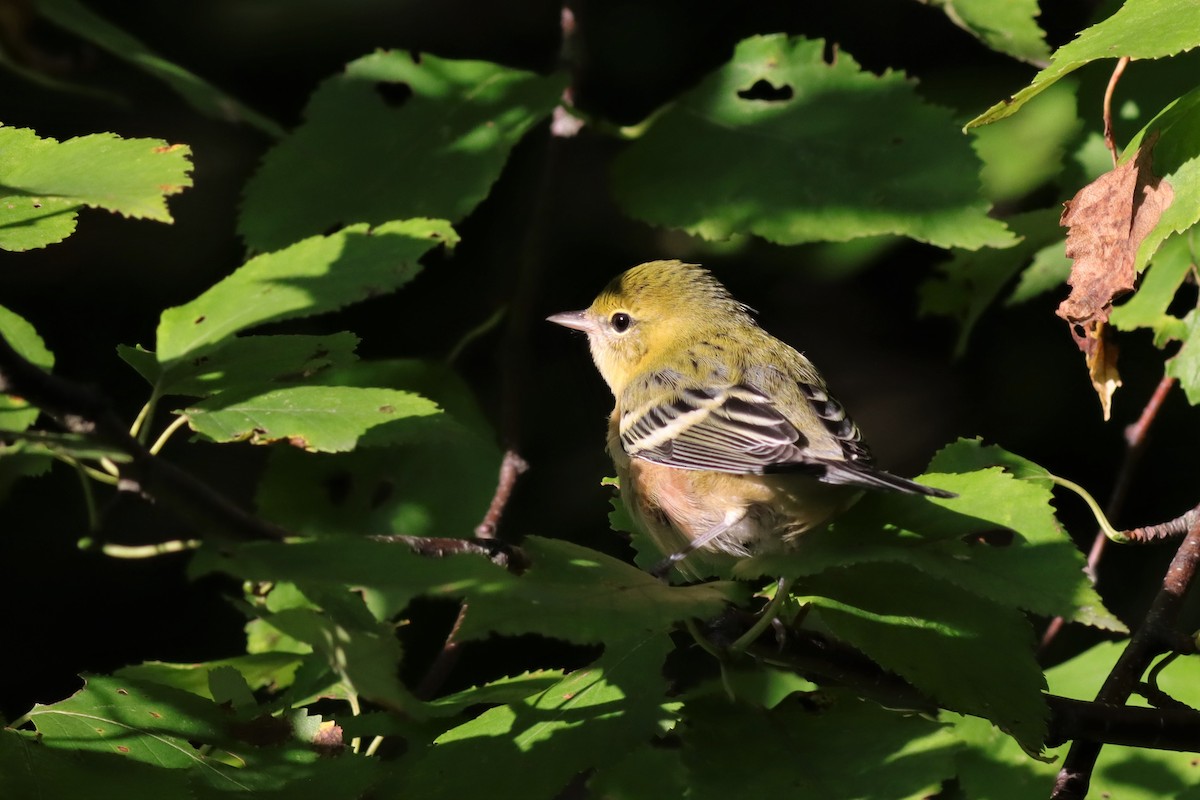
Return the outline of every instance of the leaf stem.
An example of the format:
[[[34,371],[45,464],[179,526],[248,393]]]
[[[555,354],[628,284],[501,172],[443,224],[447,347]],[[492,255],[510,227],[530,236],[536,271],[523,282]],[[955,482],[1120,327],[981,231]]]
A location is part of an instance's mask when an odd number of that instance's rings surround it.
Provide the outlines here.
[[[171,436],[181,427],[188,422],[188,418],[186,415],[181,414],[164,430],[155,443],[148,448],[148,452],[153,455],[157,455],[165,445]]]
[[[1047,473],[1049,480],[1055,484],[1071,491],[1083,500],[1092,512],[1095,519],[1101,530],[1108,539],[1118,543],[1128,543],[1132,540],[1112,525],[1095,499],[1084,489],[1079,485],[1067,479]]]
[[[728,649],[730,653],[737,655],[743,652],[758,639],[761,635],[774,621],[781,606],[786,600],[795,581],[795,578],[780,578],[773,596],[760,613],[759,617],[753,625],[740,637],[731,644]]]

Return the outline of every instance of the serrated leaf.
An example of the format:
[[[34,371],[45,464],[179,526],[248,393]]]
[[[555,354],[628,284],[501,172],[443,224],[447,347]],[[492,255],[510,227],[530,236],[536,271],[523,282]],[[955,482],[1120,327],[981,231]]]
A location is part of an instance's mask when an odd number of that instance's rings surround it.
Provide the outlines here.
[[[725,800],[736,797],[779,797],[843,799],[881,797],[914,800],[935,796],[942,783],[953,775],[953,755],[958,748],[950,728],[919,717],[898,714],[849,696],[836,696],[832,705],[816,711],[788,701],[769,713],[735,706],[715,698],[686,707],[683,730],[683,760],[687,773],[688,797],[704,800]]]
[[[431,401],[414,394],[389,389],[325,386],[295,386],[254,395],[249,392],[222,393],[181,410],[192,429],[217,442],[248,440],[256,445],[282,441],[307,451],[338,452],[352,450],[367,431],[380,426],[394,427],[393,436],[400,439],[406,436],[406,428],[413,424],[420,426],[419,418],[441,414],[440,409]]]
[[[520,675],[505,677],[438,698],[430,702],[431,711],[438,713],[455,713],[473,705],[507,704],[520,702],[536,694],[541,694],[563,681],[564,675],[561,670],[540,670],[535,672],[527,672]]]
[[[315,236],[276,252],[259,255],[189,303],[164,311],[157,330],[157,357],[165,369],[171,369],[180,359],[197,357],[228,342],[238,332],[261,324],[328,312],[395,289],[410,281],[421,269],[416,259],[440,243],[455,244],[458,235],[441,220],[413,219],[388,223],[373,229],[357,224],[327,236]]]
[[[209,116],[228,121],[243,121],[272,136],[282,136],[283,132],[277,123],[256,112],[182,67],[163,58],[148,48],[140,41],[96,14],[76,0],[33,0],[33,4],[39,14],[54,23],[165,83],[196,109]]]
[[[608,643],[602,656],[591,666],[566,675],[558,684],[521,702],[489,709],[474,719],[442,734],[430,748],[412,755],[397,785],[381,798],[420,797],[424,800],[455,799],[476,794],[480,775],[486,775],[488,792],[491,796],[549,800],[557,795],[575,775],[613,763],[647,744],[672,714],[663,707],[667,685],[660,668],[671,646],[669,638],[661,634],[631,636]],[[468,760],[472,769],[462,769]]]
[[[783,244],[856,238],[894,233],[944,247],[1005,247],[1016,242],[1002,222],[987,217],[988,205],[979,198],[979,162],[966,140],[957,133],[950,111],[923,103],[911,82],[893,71],[880,76],[865,71],[843,50],[830,64],[822,41],[775,35],[750,37],[738,44],[732,59],[654,119],[648,131],[615,160],[613,174],[616,197],[627,212],[650,223],[678,228],[711,240],[749,233]],[[886,120],[886,124],[863,124],[863,120]]]
[[[1059,48],[1052,57],[1050,65],[1038,73],[1031,84],[1005,100],[998,103],[968,123],[967,129],[1002,119],[1014,113],[1033,97],[1066,75],[1093,61],[1126,57],[1137,59],[1162,58],[1190,50],[1200,44],[1200,8],[1191,0],[1126,0],[1112,16],[1080,33],[1077,38]]]
[[[21,356],[32,363],[46,370],[50,370],[54,363],[54,356],[46,347],[42,339],[31,324],[21,317],[7,308],[0,306],[0,336]],[[36,407],[32,406],[24,399],[10,395],[0,394],[0,431],[16,432],[25,430],[35,422],[40,412]]]
[[[47,745],[38,737],[7,729],[0,730],[0,796],[8,798],[26,798],[44,800],[81,796],[85,787],[91,787],[87,793],[96,796],[95,789],[100,787],[123,800],[157,800],[187,797],[191,783],[189,770],[161,768],[119,755],[84,750],[70,750]]]
[[[460,221],[487,195],[515,144],[556,106],[567,81],[562,74],[545,77],[483,61],[460,61],[396,51],[380,51],[354,61],[318,88],[305,111],[305,122],[268,154],[247,187],[238,229],[252,249],[271,250],[342,224],[363,222],[377,224],[396,219],[425,216]]]
[[[504,593],[490,594],[484,602],[474,603],[458,631],[463,639],[482,637],[491,633],[508,634],[538,633],[584,644],[621,640],[634,632],[663,633],[684,619],[714,617],[729,605],[747,600],[745,587],[734,582],[722,581],[683,587],[668,586],[648,574],[611,557],[569,542],[530,536],[521,543],[532,564]]]
[[[1003,304],[1010,306],[1019,304],[1064,285],[1070,273],[1072,263],[1065,255],[1065,240],[1060,238],[1036,251],[1027,267],[1022,271],[1018,282]]]
[[[137,347],[117,346],[118,355],[156,388],[161,396],[178,395],[204,397],[233,389],[241,389],[251,385],[265,387],[275,383],[285,385],[312,381],[320,373],[338,365],[351,364],[356,358],[354,351],[359,342],[358,337],[348,331],[325,336],[305,335],[242,336],[230,339],[217,351],[191,359],[178,360],[167,370],[160,365],[155,353]]]
[[[1165,371],[1167,375],[1177,379],[1189,402],[1193,405],[1200,404],[1200,315],[1193,311],[1182,321],[1185,331],[1182,345],[1176,355],[1167,362]]]
[[[161,684],[190,692],[212,700],[208,674],[214,669],[229,668],[236,670],[252,689],[288,686],[302,658],[300,654],[281,652],[251,654],[201,663],[174,663],[154,661],[124,667],[114,672],[114,677]]]
[[[1169,236],[1189,230],[1200,220],[1200,108],[1200,88],[1196,88],[1171,103],[1144,126],[1125,147],[1121,161],[1125,163],[1137,158],[1140,150],[1153,146],[1153,172],[1164,183],[1169,185],[1169,193],[1173,193],[1173,200],[1163,210],[1155,225],[1138,247],[1134,267],[1140,272]],[[1193,9],[1192,15],[1200,25],[1200,11]],[[1147,189],[1145,201],[1149,201],[1151,194]],[[1200,34],[1196,34],[1195,40],[1200,43]]]
[[[98,133],[62,141],[38,137],[34,130],[0,126],[0,249],[19,251],[38,248],[58,242],[74,231],[77,212],[84,207],[101,208],[129,217],[172,222],[165,198],[191,186],[189,148],[184,145],[170,145],[159,139],[123,139],[111,133]]]
[[[947,315],[958,323],[959,333],[955,347],[955,355],[961,357],[965,352],[969,335],[986,309],[993,304],[1001,291],[1030,260],[1036,252],[1052,241],[1062,237],[1058,222],[1059,210],[1045,209],[1012,216],[1008,221],[1009,227],[1022,238],[1014,247],[1002,250],[957,250],[950,260],[936,265],[937,275],[926,280],[920,287],[920,315]]]
[[[942,9],[951,21],[985,43],[992,49],[1031,63],[1036,63],[1050,57],[1050,50],[1045,41],[1045,33],[1035,22],[1040,13],[1037,0],[1007,0],[1001,3],[990,0],[921,0]]]
[[[947,718],[954,720],[955,735],[964,745],[956,757],[956,773],[966,797],[981,800],[1025,800],[1031,797],[1050,796],[1056,776],[1062,765],[1061,758],[1067,751],[1066,745],[1044,754],[1053,757],[1045,761],[1033,758],[1014,740],[997,729],[988,721],[976,717],[945,714]]]
[[[903,564],[862,564],[831,571],[804,580],[802,602],[811,603],[836,637],[857,648],[885,669],[895,672],[947,708],[991,720],[1032,752],[1040,751],[1047,732],[1048,709],[1041,695],[1046,682],[1033,654],[1033,632],[1020,611],[996,605],[954,585],[929,578]]]
[[[1186,337],[1189,328],[1184,321],[1168,313],[1168,309],[1179,289],[1193,269],[1191,234],[1170,237],[1154,256],[1152,264],[1143,273],[1137,290],[1127,301],[1113,309],[1109,322],[1119,330],[1130,331],[1144,327],[1153,331],[1156,345],[1161,347],[1169,341]]]
[[[961,441],[945,448],[933,461],[922,482],[957,492],[959,497],[944,500],[872,493],[826,528],[807,533],[796,541],[791,553],[747,559],[735,566],[735,576],[809,576],[834,567],[871,563],[901,563],[995,603],[1121,632],[1126,627],[1106,609],[1084,574],[1085,559],[1055,519],[1046,472],[997,448],[984,448],[978,442]]]

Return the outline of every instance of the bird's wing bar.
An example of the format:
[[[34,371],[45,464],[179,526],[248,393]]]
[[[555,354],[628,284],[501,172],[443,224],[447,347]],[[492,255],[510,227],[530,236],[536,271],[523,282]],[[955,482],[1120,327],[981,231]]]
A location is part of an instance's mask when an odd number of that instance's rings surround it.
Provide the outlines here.
[[[726,387],[683,389],[671,402],[634,410],[624,415],[620,422],[622,444],[629,456],[683,469],[704,470],[741,474],[760,474],[781,463],[791,463],[801,466],[806,460],[801,450],[808,441],[773,405],[767,395],[750,386],[740,384]]]

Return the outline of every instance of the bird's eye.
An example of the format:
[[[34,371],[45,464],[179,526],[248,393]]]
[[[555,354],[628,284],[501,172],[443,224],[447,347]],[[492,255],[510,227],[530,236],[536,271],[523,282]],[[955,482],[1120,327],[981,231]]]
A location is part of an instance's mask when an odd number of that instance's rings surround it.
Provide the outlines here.
[[[623,333],[630,327],[632,320],[629,314],[622,312],[618,312],[613,314],[610,320],[610,324],[615,331],[619,333]]]

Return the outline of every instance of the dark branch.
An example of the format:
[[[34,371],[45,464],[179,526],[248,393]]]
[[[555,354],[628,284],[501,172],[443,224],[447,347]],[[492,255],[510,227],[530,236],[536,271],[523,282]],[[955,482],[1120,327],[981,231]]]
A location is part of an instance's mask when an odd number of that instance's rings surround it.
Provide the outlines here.
[[[515,486],[518,477],[528,469],[528,464],[515,450],[511,449],[505,452],[501,465],[496,489],[492,500],[482,522],[476,527],[475,532],[478,537],[487,539],[494,537],[501,517]]]
[[[1195,522],[1191,527],[1175,555],[1163,580],[1162,586],[1145,618],[1113,668],[1097,696],[1095,705],[1122,707],[1137,687],[1154,657],[1166,651],[1196,652],[1192,638],[1179,633],[1174,623],[1187,592],[1193,582],[1200,559],[1200,522]],[[1065,759],[1051,796],[1053,800],[1082,800],[1087,794],[1092,771],[1104,740],[1080,738],[1074,742]],[[1187,713],[1155,709],[1157,715]]]
[[[136,492],[148,499],[162,504],[205,534],[224,539],[283,539],[287,532],[245,512],[205,483],[174,465],[153,455],[130,434],[112,409],[107,398],[95,390],[48,373],[23,358],[0,335],[0,393],[17,395],[43,411],[67,431],[86,436],[102,447],[119,452],[129,457],[129,461],[120,465],[119,490]]]

